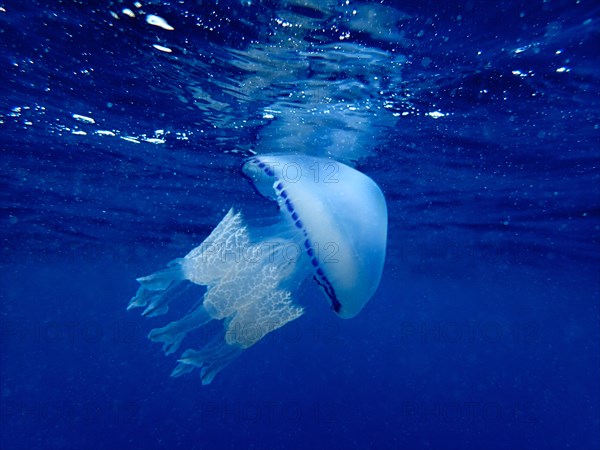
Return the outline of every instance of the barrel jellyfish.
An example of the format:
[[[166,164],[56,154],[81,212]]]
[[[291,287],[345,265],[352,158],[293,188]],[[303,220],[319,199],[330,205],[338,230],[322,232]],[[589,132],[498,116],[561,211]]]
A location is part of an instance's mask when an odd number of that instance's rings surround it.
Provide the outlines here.
[[[207,286],[204,294],[185,316],[149,333],[149,340],[162,344],[165,354],[175,353],[187,334],[213,321],[223,321],[218,333],[201,348],[184,351],[171,375],[177,377],[199,367],[202,384],[210,384],[217,373],[266,335],[301,316],[305,307],[315,306],[297,304],[299,288],[305,279],[312,277],[335,313],[342,318],[350,318],[359,313],[378,287],[384,264],[387,234],[387,206],[381,190],[371,178],[353,168],[332,160],[301,155],[272,154],[250,157],[243,165],[242,172],[262,195],[277,202],[279,208],[278,221],[271,225],[249,226],[241,212],[231,208],[222,220],[204,241],[182,258],[172,261],[165,269],[137,279],[141,286],[127,308],[144,307],[143,316],[150,317],[166,314],[171,303],[190,285]]]

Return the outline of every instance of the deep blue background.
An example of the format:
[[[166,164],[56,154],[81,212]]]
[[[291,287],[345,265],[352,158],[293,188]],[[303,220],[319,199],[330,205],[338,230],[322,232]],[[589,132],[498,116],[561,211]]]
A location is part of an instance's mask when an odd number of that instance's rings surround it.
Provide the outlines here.
[[[329,16],[314,8],[265,2],[144,2],[142,9],[126,3],[5,2],[0,13],[0,158],[1,257],[0,262],[0,449],[141,448],[540,448],[600,448],[600,207],[600,132],[599,11],[596,1],[537,2],[383,2],[411,17],[392,21],[395,38],[357,30],[343,20],[349,12],[335,3]],[[249,58],[252,46],[270,59],[287,40],[274,18],[316,19],[324,29],[297,36],[298,50],[276,56],[293,67],[306,49],[339,41],[339,34],[349,30],[349,43],[389,53],[399,65],[368,65],[327,74],[326,83],[353,79],[362,85],[357,105],[369,108],[367,136],[350,159],[380,184],[389,203],[389,251],[380,289],[362,313],[350,322],[337,319],[315,289],[297,294],[307,314],[259,342],[204,388],[195,374],[175,379],[168,377],[176,362],[145,338],[154,323],[124,309],[137,288],[135,278],[150,273],[199,244],[232,205],[243,209],[248,216],[276,215],[275,207],[255,194],[238,172],[244,156],[274,143],[268,139],[276,125],[263,118],[264,109],[301,81],[298,70],[285,79],[281,63],[244,69],[230,64],[233,48]],[[148,26],[139,10],[164,16],[176,29],[172,32]],[[335,123],[324,121],[315,133],[327,137]],[[294,151],[320,151],[309,143],[294,142]],[[175,49],[169,56],[150,47],[154,42]],[[94,117],[95,125],[75,120],[73,113]],[[125,6],[137,12],[134,20],[120,13]],[[229,107],[197,101],[208,96]],[[162,145],[143,141],[147,137],[165,138]],[[447,114],[437,120],[426,114],[434,110]],[[377,6],[363,2],[359,14]],[[97,135],[98,130],[111,130],[116,136]],[[304,82],[319,76],[306,70]]]

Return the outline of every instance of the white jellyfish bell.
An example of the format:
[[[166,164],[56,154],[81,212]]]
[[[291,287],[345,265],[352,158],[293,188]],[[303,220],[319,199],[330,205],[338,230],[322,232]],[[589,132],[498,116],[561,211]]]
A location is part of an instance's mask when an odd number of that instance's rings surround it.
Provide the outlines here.
[[[294,296],[303,280],[312,276],[329,302],[332,310],[343,319],[357,315],[377,289],[381,277],[385,256],[387,233],[387,206],[382,192],[373,180],[353,168],[332,160],[301,155],[272,154],[252,157],[245,162],[242,170],[262,195],[278,202],[280,214],[279,223],[266,227],[248,227],[240,213],[231,209],[203,243],[182,258],[172,261],[166,269],[136,280],[141,286],[127,308],[145,307],[144,316],[151,317],[167,313],[169,302],[179,297],[186,284],[207,286],[204,297],[182,318],[150,332],[149,340],[162,343],[166,354],[175,353],[186,335],[213,320],[223,320],[223,330],[199,350],[187,349],[182,355],[171,376],[179,376],[197,367],[201,369],[202,384],[210,384],[215,375],[243,351],[257,342],[270,332],[301,316],[304,309],[294,302]]]

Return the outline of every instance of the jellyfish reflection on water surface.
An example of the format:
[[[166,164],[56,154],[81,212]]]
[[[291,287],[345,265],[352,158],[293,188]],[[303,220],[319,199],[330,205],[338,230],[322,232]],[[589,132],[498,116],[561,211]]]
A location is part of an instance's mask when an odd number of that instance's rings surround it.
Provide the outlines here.
[[[279,222],[267,227],[248,227],[241,213],[232,208],[202,244],[182,258],[172,261],[166,269],[137,279],[141,286],[127,308],[144,307],[143,316],[150,317],[164,314],[186,284],[207,286],[204,297],[182,318],[150,332],[149,340],[162,343],[166,354],[175,353],[186,335],[213,320],[223,320],[223,330],[200,350],[185,350],[171,376],[178,376],[199,367],[203,384],[210,384],[216,374],[240,354],[272,331],[301,316],[304,308],[294,302],[294,295],[304,279],[313,276],[336,315],[348,319],[359,313],[378,287],[384,263],[387,234],[387,209],[383,193],[371,178],[350,167],[332,160],[301,155],[257,155],[246,161],[241,170],[261,194],[276,201],[279,206]]]

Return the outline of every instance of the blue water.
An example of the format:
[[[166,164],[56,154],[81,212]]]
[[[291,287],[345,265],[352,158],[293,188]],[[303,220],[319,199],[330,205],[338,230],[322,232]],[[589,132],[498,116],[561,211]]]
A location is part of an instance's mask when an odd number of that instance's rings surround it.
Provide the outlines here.
[[[304,448],[365,449],[470,448],[475,449],[600,449],[600,7],[596,0],[468,2],[240,1],[44,2],[0,1],[0,149],[1,153],[0,196],[0,449],[171,449]],[[352,320],[338,320],[318,294],[300,298],[307,314],[254,345],[206,387],[196,373],[170,379],[176,360],[145,338],[156,323],[124,309],[137,288],[135,278],[153,272],[198,245],[232,205],[254,218],[276,213],[275,206],[255,193],[238,171],[245,157],[270,151],[311,153],[350,163],[377,181],[387,198],[389,215],[388,249],[381,287],[362,312]]]

